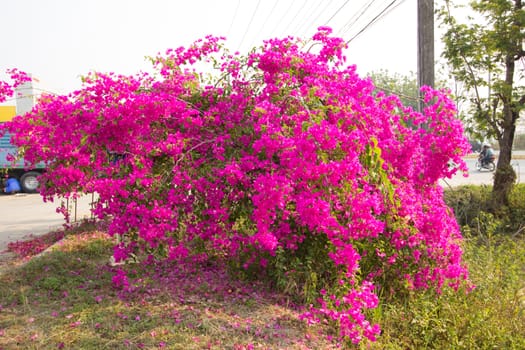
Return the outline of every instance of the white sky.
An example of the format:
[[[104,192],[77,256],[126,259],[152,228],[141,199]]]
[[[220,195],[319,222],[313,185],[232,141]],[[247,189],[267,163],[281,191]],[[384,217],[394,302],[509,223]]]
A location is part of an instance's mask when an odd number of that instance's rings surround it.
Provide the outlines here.
[[[0,59],[0,79],[5,78],[4,71],[9,68],[16,68],[31,73],[41,81],[40,87],[53,92],[64,94],[80,87],[80,76],[92,71],[112,72],[130,74],[149,69],[150,65],[144,58],[172,48],[186,46],[195,40],[210,34],[227,37],[227,44],[230,49],[246,53],[250,48],[260,45],[263,39],[291,35],[309,38],[321,24],[334,28],[334,33],[348,40],[352,38],[393,1],[391,0],[214,0],[91,0],[87,1],[69,0],[0,0],[0,32],[2,36]],[[417,0],[397,0],[390,10],[375,24],[369,27],[350,43],[347,52],[348,64],[356,64],[361,74],[386,69],[393,73],[406,74],[417,71]],[[359,17],[369,4],[369,8]]]

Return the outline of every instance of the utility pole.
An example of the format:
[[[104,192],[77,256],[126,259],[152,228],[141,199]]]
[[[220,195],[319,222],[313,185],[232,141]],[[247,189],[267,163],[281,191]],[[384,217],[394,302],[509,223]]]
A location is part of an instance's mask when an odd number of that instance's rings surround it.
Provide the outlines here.
[[[425,85],[434,87],[434,0],[418,0],[418,75],[418,89]],[[423,108],[423,102],[421,98],[421,92],[419,92],[419,111],[422,112]]]

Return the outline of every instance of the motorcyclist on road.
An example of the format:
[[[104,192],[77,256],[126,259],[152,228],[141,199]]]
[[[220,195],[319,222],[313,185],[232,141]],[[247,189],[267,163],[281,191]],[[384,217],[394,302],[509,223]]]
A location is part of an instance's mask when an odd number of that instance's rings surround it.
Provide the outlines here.
[[[486,144],[484,145],[479,157],[481,161],[482,166],[483,166],[491,161],[493,161],[495,157],[494,152],[491,147],[490,144]]]

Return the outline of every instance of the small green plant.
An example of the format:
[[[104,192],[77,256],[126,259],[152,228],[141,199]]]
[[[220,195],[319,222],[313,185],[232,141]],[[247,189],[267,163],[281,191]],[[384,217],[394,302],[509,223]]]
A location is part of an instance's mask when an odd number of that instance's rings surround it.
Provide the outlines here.
[[[489,199],[486,187],[467,186],[446,194],[449,201],[454,200],[456,214],[461,213],[463,219],[468,219],[462,229],[465,240],[463,246],[465,263],[468,265],[472,286],[463,285],[457,293],[451,288],[444,288],[441,295],[428,291],[422,294],[412,294],[407,300],[395,299],[386,303],[383,298],[380,305],[373,313],[372,320],[382,323],[382,334],[377,343],[367,345],[372,349],[521,349],[525,348],[525,274],[525,236],[521,234],[511,234],[508,227],[514,227],[524,220],[520,215],[499,218],[483,210],[485,204]],[[524,186],[516,186],[513,192],[509,212],[520,212],[525,204],[517,199],[525,197]]]
[[[39,287],[40,287],[46,290],[59,291],[63,286],[63,280],[62,280],[56,276],[49,276],[51,277],[46,277],[44,278],[38,283]]]
[[[506,234],[514,236],[525,236],[525,184],[516,184],[513,188],[509,196],[509,206],[493,210],[491,202],[491,186],[472,186],[474,185],[461,186],[445,191],[444,197],[447,205],[453,209],[457,220],[460,226],[469,226],[473,235],[480,233],[479,223],[479,216],[490,212],[500,223],[500,227],[496,230],[498,234]]]
[[[269,262],[271,266],[268,270],[271,279],[278,289],[298,300],[307,304],[313,303],[319,295],[319,291],[332,285],[337,276],[336,269],[333,262],[328,256],[329,249],[327,249],[329,242],[325,235],[308,235],[298,246],[297,250],[292,252],[282,249],[278,249],[274,257],[270,258]]]
[[[478,216],[481,211],[487,211],[489,205],[491,190],[491,186],[479,186],[468,185],[464,186],[461,186],[445,191],[444,198],[447,204],[453,211],[460,226],[471,225],[472,223]]]

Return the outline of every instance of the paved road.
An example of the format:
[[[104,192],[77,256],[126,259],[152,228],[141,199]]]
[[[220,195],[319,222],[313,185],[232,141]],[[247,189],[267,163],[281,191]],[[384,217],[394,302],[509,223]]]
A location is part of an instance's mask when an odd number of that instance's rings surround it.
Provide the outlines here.
[[[39,194],[17,194],[15,195],[0,195],[0,253],[6,250],[8,242],[19,240],[32,234],[37,235],[49,232],[53,230],[60,229],[64,223],[64,219],[62,214],[56,213],[56,209],[60,204],[60,202],[48,203],[44,203]],[[90,217],[90,204],[92,201],[92,196],[86,196],[78,199],[76,207],[71,200],[69,205],[72,221],[79,220]]]
[[[468,158],[466,161],[469,171],[467,177],[464,177],[462,173],[458,174],[451,179],[439,182],[445,187],[450,186],[454,187],[455,186],[471,184],[479,185],[484,184],[493,184],[493,177],[494,173],[486,170],[479,171],[475,169],[475,165],[476,159]],[[521,183],[525,182],[525,159],[513,159],[511,163],[517,175],[517,182]]]

